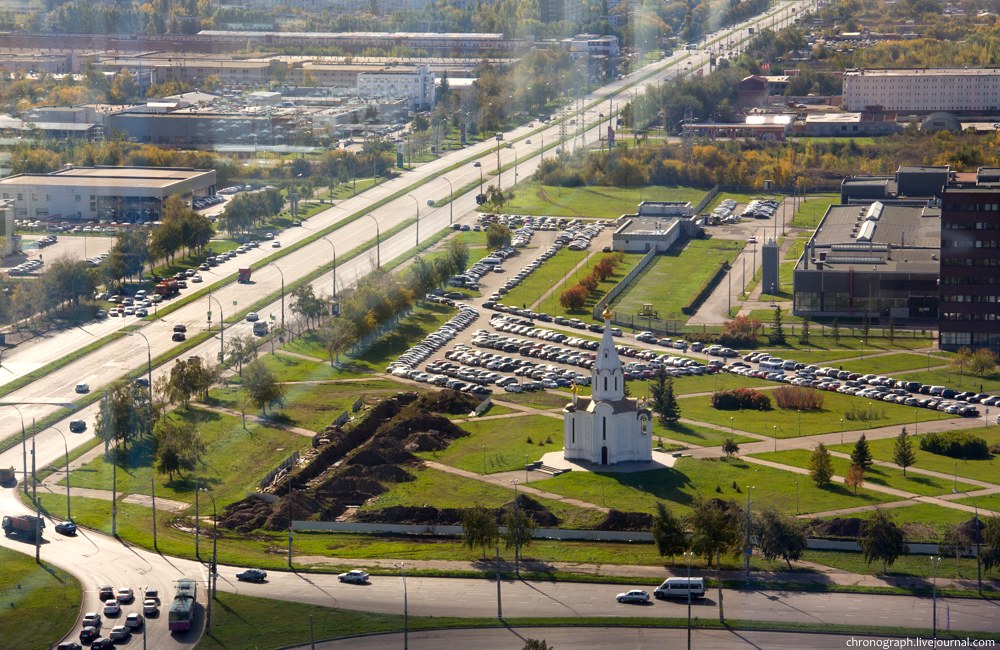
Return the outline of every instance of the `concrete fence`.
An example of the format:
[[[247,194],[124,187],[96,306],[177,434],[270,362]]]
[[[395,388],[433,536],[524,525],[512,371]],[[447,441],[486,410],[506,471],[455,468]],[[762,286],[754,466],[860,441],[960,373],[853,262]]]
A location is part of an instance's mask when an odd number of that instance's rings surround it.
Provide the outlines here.
[[[273,470],[266,475],[259,483],[259,487],[263,489],[270,485],[277,475],[287,470],[296,464],[299,459],[299,452],[295,451]]]

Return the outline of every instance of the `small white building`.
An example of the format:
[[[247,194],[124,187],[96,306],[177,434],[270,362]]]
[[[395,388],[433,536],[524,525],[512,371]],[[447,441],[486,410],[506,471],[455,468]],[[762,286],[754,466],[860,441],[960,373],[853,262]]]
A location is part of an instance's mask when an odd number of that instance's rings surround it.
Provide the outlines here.
[[[429,66],[422,65],[411,71],[386,69],[374,72],[362,72],[357,75],[357,90],[360,100],[378,99],[408,99],[412,110],[428,110],[434,107],[435,99],[435,74]]]
[[[597,358],[591,370],[592,380],[592,395],[588,398],[574,395],[573,402],[564,407],[564,458],[599,465],[611,465],[629,462],[650,462],[652,458],[652,440],[650,414],[648,410],[640,408],[637,401],[624,396],[624,374],[610,330],[610,311],[604,311],[605,325],[602,340],[596,354]]]

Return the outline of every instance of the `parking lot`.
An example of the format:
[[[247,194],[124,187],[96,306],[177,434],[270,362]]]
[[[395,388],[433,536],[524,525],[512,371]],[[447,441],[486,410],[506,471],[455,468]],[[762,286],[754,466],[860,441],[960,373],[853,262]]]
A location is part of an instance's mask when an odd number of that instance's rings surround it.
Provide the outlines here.
[[[38,261],[53,260],[62,258],[75,259],[87,259],[110,251],[115,241],[114,237],[105,235],[93,236],[58,234],[55,243],[45,246],[39,246],[37,242],[48,235],[41,233],[36,235],[26,234],[22,236],[22,246],[24,253],[6,257],[0,265],[0,269],[6,272],[20,264],[34,260]],[[39,272],[44,269],[44,264],[34,272]]]

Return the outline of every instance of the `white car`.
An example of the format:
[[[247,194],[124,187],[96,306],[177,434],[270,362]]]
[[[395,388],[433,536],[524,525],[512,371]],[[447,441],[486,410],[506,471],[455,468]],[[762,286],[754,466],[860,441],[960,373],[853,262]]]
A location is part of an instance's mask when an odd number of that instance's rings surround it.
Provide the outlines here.
[[[128,587],[123,587],[118,589],[116,593],[116,598],[119,603],[131,603],[134,599],[134,593],[132,589]]]
[[[642,590],[630,590],[630,591],[617,594],[616,599],[619,603],[649,603],[649,594]]]
[[[104,611],[105,616],[117,616],[121,614],[121,608],[117,600],[110,599],[105,602]]]
[[[351,571],[344,573],[338,575],[338,579],[342,582],[356,584],[366,584],[369,580],[369,574],[361,570],[351,570]]]

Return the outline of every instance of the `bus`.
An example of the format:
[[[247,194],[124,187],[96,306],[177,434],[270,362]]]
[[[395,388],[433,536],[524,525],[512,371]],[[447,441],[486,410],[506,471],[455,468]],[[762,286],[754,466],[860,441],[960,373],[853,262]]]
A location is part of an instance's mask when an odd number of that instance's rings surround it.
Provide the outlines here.
[[[182,578],[176,582],[176,593],[169,610],[168,627],[169,631],[186,631],[190,629],[192,623],[197,594],[197,584],[193,579]]]

